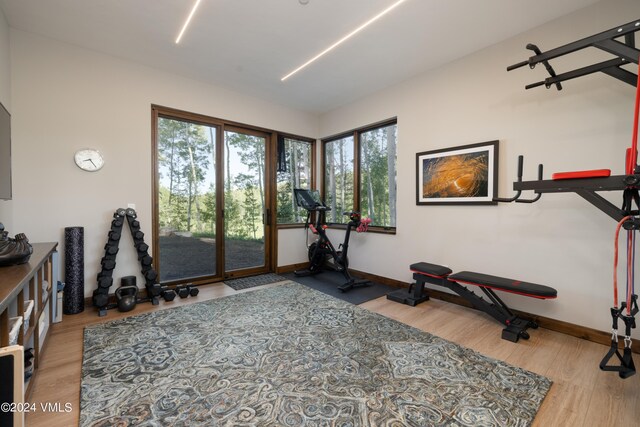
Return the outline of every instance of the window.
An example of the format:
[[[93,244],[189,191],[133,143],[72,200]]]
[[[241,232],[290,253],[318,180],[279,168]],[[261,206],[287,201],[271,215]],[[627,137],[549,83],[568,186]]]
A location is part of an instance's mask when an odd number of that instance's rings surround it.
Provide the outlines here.
[[[341,214],[354,209],[354,136],[348,136],[331,141],[327,141],[324,146],[325,152],[325,176],[324,180],[325,184],[324,195],[325,204],[331,208],[331,211],[327,213],[326,218],[327,222],[340,223],[348,223],[349,217]]]
[[[297,188],[312,189],[313,173],[313,152],[314,142],[310,140],[303,140],[295,138],[284,137],[282,146],[284,153],[280,155],[280,159],[285,161],[281,164],[277,173],[277,224],[293,224],[304,223],[307,213],[304,209],[298,207],[295,201],[293,189]]]
[[[360,163],[361,167],[360,182],[360,211],[373,220],[371,224],[383,227],[396,227],[396,139],[397,125],[393,124],[360,133]]]
[[[325,202],[331,209],[331,213],[327,215],[327,222],[342,223],[348,222],[348,218],[341,213],[353,210],[358,211],[372,220],[371,226],[380,229],[394,229],[396,225],[396,201],[397,121],[393,119],[388,121],[357,130],[324,140],[323,149],[324,171],[323,193]]]

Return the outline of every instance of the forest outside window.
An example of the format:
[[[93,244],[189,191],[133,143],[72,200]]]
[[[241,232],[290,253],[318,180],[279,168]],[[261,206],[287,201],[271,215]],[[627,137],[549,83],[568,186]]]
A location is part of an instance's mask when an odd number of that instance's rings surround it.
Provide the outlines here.
[[[279,142],[280,148],[277,176],[277,222],[279,225],[286,224],[301,224],[305,222],[307,212],[303,209],[297,206],[294,198],[293,189],[297,188],[308,189],[312,189],[313,173],[313,149],[314,145],[313,141],[294,138],[283,137]]]
[[[332,223],[348,223],[349,217],[341,214],[354,209],[354,138],[353,135],[324,142],[324,159],[325,163],[324,174],[324,200],[326,205],[331,209],[326,215],[326,221]]]
[[[394,230],[396,226],[396,201],[397,187],[396,183],[397,141],[397,120],[393,119],[328,139],[323,141],[324,178],[323,191],[325,202],[331,209],[331,213],[327,213],[327,222],[340,223],[347,223],[349,218],[341,214],[346,211],[355,210],[372,219],[372,230]]]

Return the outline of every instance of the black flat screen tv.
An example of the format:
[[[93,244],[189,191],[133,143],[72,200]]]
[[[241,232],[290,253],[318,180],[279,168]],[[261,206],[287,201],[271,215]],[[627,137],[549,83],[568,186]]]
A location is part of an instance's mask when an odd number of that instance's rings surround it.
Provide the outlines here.
[[[11,165],[11,118],[10,114],[0,102],[0,185],[0,200],[10,200],[12,196]]]

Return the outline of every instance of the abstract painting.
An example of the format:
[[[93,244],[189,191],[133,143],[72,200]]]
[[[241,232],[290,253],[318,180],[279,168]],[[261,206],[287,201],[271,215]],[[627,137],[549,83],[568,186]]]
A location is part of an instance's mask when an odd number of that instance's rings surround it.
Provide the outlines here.
[[[498,140],[481,143],[423,152],[416,154],[417,167],[416,200],[417,205],[436,204],[497,204],[492,200],[496,196],[497,180]]]

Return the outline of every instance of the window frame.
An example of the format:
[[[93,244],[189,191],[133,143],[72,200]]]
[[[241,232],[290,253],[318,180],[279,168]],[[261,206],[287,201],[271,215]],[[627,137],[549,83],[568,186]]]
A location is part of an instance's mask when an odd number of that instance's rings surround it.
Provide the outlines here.
[[[276,132],[275,138],[276,142],[279,137],[286,139],[309,143],[311,148],[310,169],[311,170],[310,189],[315,189],[317,181],[316,179],[317,171],[316,167],[317,159],[317,140],[312,138],[281,132]],[[305,222],[295,223],[278,223],[277,205],[278,188],[277,190],[278,183],[277,170],[274,175],[275,181],[275,210],[274,208],[275,216],[276,229],[284,229],[305,228]],[[277,168],[277,166],[273,167]]]
[[[321,139],[321,171],[320,192],[324,201],[326,198],[326,180],[324,171],[327,169],[326,160],[326,144],[338,140],[348,137],[353,137],[354,150],[353,181],[354,188],[353,193],[353,211],[361,211],[361,193],[360,189],[361,183],[361,134],[367,132],[377,129],[393,125],[397,126],[397,117],[393,117],[388,119],[370,124],[365,126],[329,136]],[[395,227],[385,226],[369,226],[368,231],[376,233],[389,234],[396,234],[397,226],[397,221]],[[335,228],[346,229],[346,224],[329,222]],[[396,178],[397,176],[397,145],[396,147]],[[396,194],[396,203],[397,201],[397,192]]]

